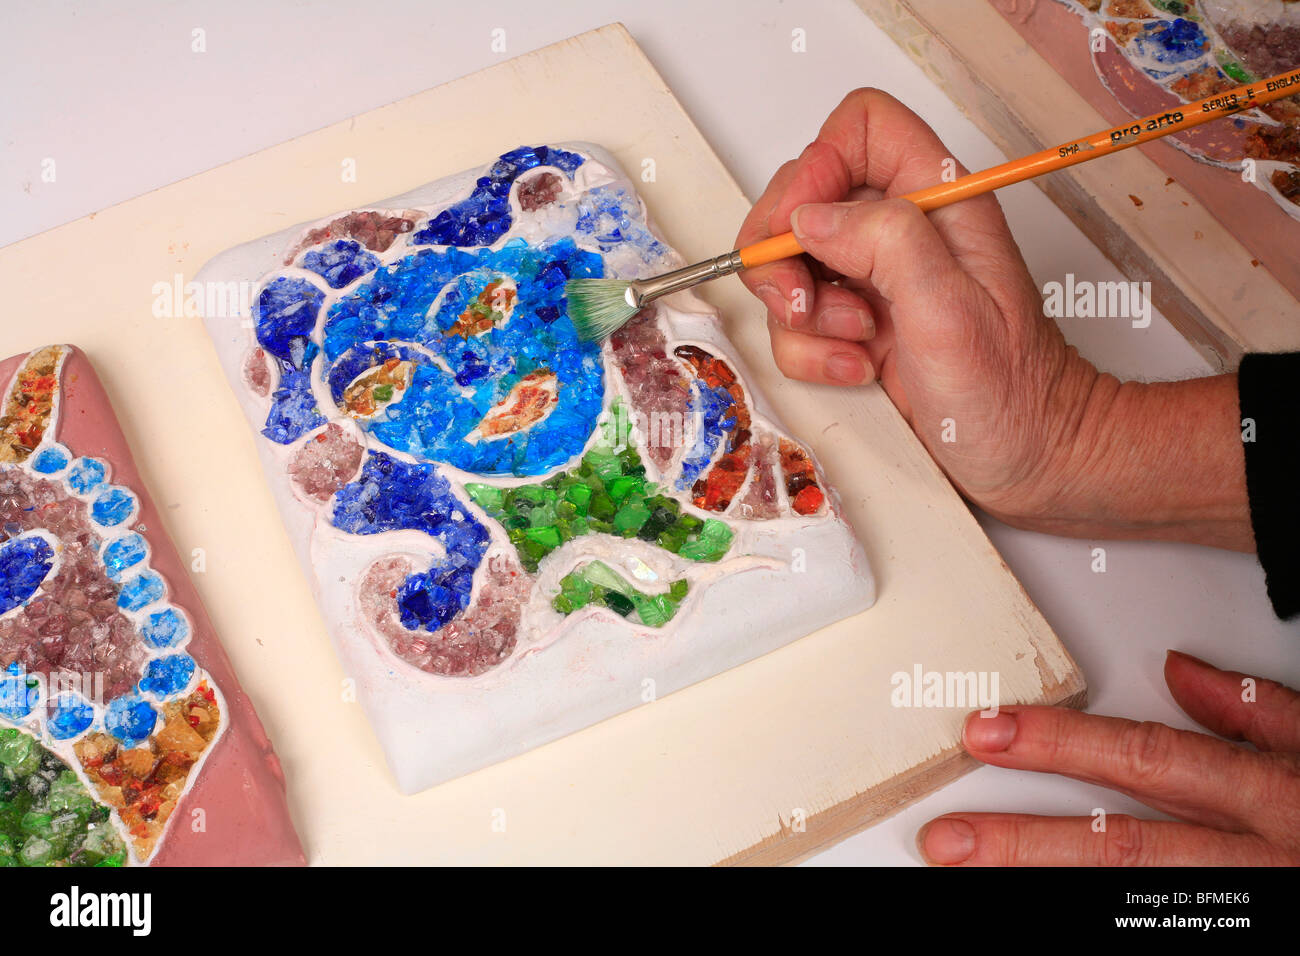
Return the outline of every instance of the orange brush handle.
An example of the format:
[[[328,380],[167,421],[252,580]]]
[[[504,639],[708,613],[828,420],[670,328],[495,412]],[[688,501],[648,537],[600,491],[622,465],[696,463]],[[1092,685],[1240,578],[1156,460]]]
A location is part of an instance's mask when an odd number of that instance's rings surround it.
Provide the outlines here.
[[[926,212],[1048,173],[1073,166],[1289,96],[1300,94],[1300,73],[1298,69],[1190,103],[1162,114],[1157,114],[975,173],[902,196]],[[739,252],[743,266],[750,268],[797,255],[803,251],[792,233],[787,232],[744,247]]]

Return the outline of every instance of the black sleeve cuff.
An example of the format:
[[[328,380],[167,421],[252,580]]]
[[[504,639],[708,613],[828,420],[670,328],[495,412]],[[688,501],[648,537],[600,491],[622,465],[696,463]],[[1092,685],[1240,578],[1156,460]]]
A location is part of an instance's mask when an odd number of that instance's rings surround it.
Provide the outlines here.
[[[1276,614],[1286,620],[1300,613],[1300,353],[1246,355],[1239,366],[1238,387],[1249,506],[1259,560],[1265,572],[1267,591]]]

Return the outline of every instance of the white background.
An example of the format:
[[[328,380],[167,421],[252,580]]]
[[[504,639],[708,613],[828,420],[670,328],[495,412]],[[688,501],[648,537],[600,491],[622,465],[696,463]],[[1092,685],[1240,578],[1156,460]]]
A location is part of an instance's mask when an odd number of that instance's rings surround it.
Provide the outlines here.
[[[850,0],[593,2],[401,2],[41,3],[0,0],[0,246],[277,143],[616,19],[626,25],[750,197],[757,197],[776,166],[799,153],[844,93],[857,86],[879,86],[902,98],[931,123],[967,168],[982,168],[1006,159]],[[1270,611],[1254,557],[1170,544],[1106,543],[1107,573],[1090,571],[1092,541],[1057,539],[1014,530],[985,518],[990,537],[1087,674],[1093,711],[1192,726],[1171,701],[1160,674],[1165,648],[1180,648],[1219,664],[1300,685],[1300,624],[1281,624]],[[912,843],[917,827],[940,812],[963,809],[1073,814],[1150,811],[1119,795],[1068,780],[982,768],[892,819],[819,855],[814,864],[906,864],[920,862]],[[1119,320],[1062,320],[1067,337],[1100,367],[1126,378],[1169,379],[1205,374],[1209,369],[1159,315],[1146,331]],[[1082,279],[1116,279],[1120,275],[1031,183],[1000,194],[1039,286],[1071,272]],[[490,50],[491,30],[506,29],[507,53]],[[791,52],[791,30],[806,30],[807,53]],[[206,30],[206,53],[191,52],[191,30]],[[41,182],[41,162],[56,160],[57,182]]]

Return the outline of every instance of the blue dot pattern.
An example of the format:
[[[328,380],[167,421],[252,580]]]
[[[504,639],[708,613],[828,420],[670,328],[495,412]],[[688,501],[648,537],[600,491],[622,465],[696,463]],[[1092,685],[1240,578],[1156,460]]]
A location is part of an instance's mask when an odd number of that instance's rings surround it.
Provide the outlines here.
[[[101,554],[101,559],[110,577],[116,581],[124,571],[144,560],[147,555],[147,547],[141,535],[132,532],[107,544]]]
[[[538,475],[554,470],[582,452],[603,408],[604,376],[598,344],[580,340],[567,312],[563,286],[567,279],[603,275],[603,259],[565,238],[538,248],[513,239],[496,251],[424,250],[387,267],[331,308],[324,327],[324,351],[328,363],[343,362],[345,374],[325,376],[334,392],[345,377],[365,366],[381,364],[399,343],[414,343],[436,356],[437,362],[412,352],[417,362],[404,397],[361,425],[387,447],[484,475]],[[543,369],[556,375],[559,399],[545,418],[525,431],[491,440],[467,441],[485,414],[505,398],[520,378]],[[516,306],[507,321],[471,338],[449,333],[467,306],[496,278],[512,277],[517,289]]]
[[[581,155],[545,146],[522,147],[502,155],[484,177],[478,179],[470,196],[441,212],[413,234],[411,240],[413,245],[436,245],[469,247],[490,245],[507,233],[512,224],[509,202],[509,195],[512,184],[523,173],[543,165],[559,168],[570,177],[585,160]]]
[[[106,466],[100,461],[90,458],[82,458],[75,462],[70,473],[65,480],[70,488],[76,493],[82,495],[87,494],[102,484],[106,476]]]
[[[364,249],[359,242],[351,240],[337,240],[319,249],[307,252],[303,258],[302,267],[320,275],[332,289],[339,289],[345,287],[378,267],[379,259]]]
[[[137,611],[161,599],[165,592],[165,585],[160,575],[150,569],[135,576],[122,585],[118,595],[117,603],[119,607],[131,611]]]
[[[0,613],[4,613],[23,604],[30,599],[48,575],[54,564],[54,550],[44,538],[37,535],[25,535],[8,541],[0,546]]]
[[[163,698],[179,693],[188,685],[196,669],[196,665],[192,658],[183,653],[150,660],[146,665],[145,672],[138,685],[141,691]]]
[[[74,738],[86,730],[93,724],[95,713],[93,707],[87,702],[73,694],[63,694],[57,700],[52,714],[47,722],[47,729],[55,739],[62,740]]]
[[[107,485],[108,469],[104,462],[91,458],[75,458],[62,444],[50,443],[41,447],[27,462],[33,473],[62,481],[71,492],[89,498],[89,511],[93,521],[106,528],[124,524],[138,511],[138,500],[129,489]],[[148,739],[157,721],[157,711],[139,695],[142,690],[163,701],[186,690],[199,668],[188,654],[172,654],[149,660],[135,692],[111,701],[103,715],[102,728],[129,747]],[[118,582],[117,605],[127,612],[139,612],[163,600],[167,588],[161,576],[148,567],[149,548],[139,533],[127,532],[104,542],[98,556],[109,578]],[[16,608],[31,598],[54,568],[55,549],[42,535],[29,532],[0,543],[0,614]],[[41,702],[41,684],[16,662],[0,673],[0,717],[13,721],[25,720]],[[78,694],[63,692],[50,706],[44,726],[53,740],[72,740],[96,725],[97,708]],[[180,610],[167,604],[144,616],[137,624],[141,643],[156,649],[177,648],[189,638],[189,623]],[[308,350],[287,336],[280,343],[291,361],[302,361]],[[290,321],[281,315],[282,322],[270,331],[293,331]]]
[[[19,720],[27,716],[40,702],[39,682],[28,676],[22,666],[16,660],[6,668],[0,681],[0,715],[13,720]]]
[[[157,723],[157,713],[153,707],[138,694],[133,693],[116,698],[107,705],[104,721],[105,730],[129,748],[135,746],[149,737]]]
[[[31,467],[40,474],[51,475],[60,472],[66,468],[71,460],[71,456],[67,449],[60,445],[50,445],[41,449],[31,460]]]
[[[395,530],[419,530],[441,542],[447,555],[427,572],[410,575],[399,590],[397,601],[401,622],[409,629],[437,630],[468,606],[475,573],[489,542],[488,532],[455,497],[448,482],[437,471],[436,466],[407,464],[382,453],[370,453],[359,478],[336,493],[332,520],[335,526],[352,534],[372,534]]]
[[[174,608],[169,607],[149,614],[141,626],[141,635],[148,644],[155,648],[167,648],[177,646],[189,636],[189,626],[184,616]]]
[[[102,526],[109,527],[121,524],[129,519],[136,509],[136,501],[134,495],[122,488],[112,487],[97,496],[90,507],[93,520]]]

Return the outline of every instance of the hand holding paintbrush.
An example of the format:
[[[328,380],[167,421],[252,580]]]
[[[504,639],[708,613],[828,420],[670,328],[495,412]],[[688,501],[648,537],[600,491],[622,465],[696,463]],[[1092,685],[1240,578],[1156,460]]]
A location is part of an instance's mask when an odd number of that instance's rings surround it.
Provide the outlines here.
[[[1098,158],[1300,92],[1300,69],[1218,94],[1199,101],[1076,140],[948,182],[913,191],[902,197],[927,212],[1013,184]],[[804,251],[791,231],[657,277],[627,281],[615,279],[579,279],[566,282],[569,313],[581,337],[601,340],[619,328],[643,307],[658,298],[713,279],[797,255]]]
[[[1243,462],[1242,417],[1270,412],[1260,395],[1276,399],[1275,422],[1289,422],[1295,395],[1255,374],[1256,408],[1239,403],[1236,374],[1161,383],[1120,382],[1085,361],[1043,313],[1042,299],[997,204],[988,196],[926,214],[917,199],[950,198],[978,176],[931,187],[950,154],[931,129],[895,99],[874,91],[857,91],[830,115],[814,145],[779,171],[741,228],[740,250],[741,280],[767,304],[775,362],[789,378],[854,386],[877,377],[916,434],[961,492],[987,512],[1019,527],[1094,539],[1142,538],[1193,542],[1246,551],[1255,548]],[[1165,671],[1173,693],[1189,714],[1222,736],[1239,736],[1238,719],[1251,723],[1260,707],[1276,732],[1259,755],[1202,735],[1055,708],[1007,706],[995,720],[972,714],[962,740],[969,754],[987,764],[1093,780],[1128,793],[1179,819],[1175,822],[1117,818],[1108,835],[1096,833],[1093,818],[954,812],[930,823],[918,835],[924,858],[941,864],[1295,863],[1300,857],[1293,820],[1274,808],[1297,805],[1295,775],[1274,758],[1295,753],[1300,727],[1279,716],[1300,697],[1266,681],[1273,700],[1240,705],[1241,676],[1172,654]],[[792,227],[806,253],[844,279],[834,283],[816,279],[803,257],[745,263],[744,252],[791,242],[768,234]],[[1257,505],[1267,514],[1292,514],[1293,471],[1272,477],[1273,501],[1261,491]],[[870,479],[880,498],[911,494],[909,474],[891,470]],[[1273,541],[1275,569],[1296,561],[1287,522],[1278,522]],[[1065,166],[1101,152],[1103,145],[1068,144],[1056,153]],[[859,441],[849,417],[822,441]],[[1267,447],[1290,464],[1278,445],[1295,449],[1284,423]],[[1115,149],[1161,132],[1116,130]],[[1278,360],[1294,380],[1298,356],[1254,356]],[[1138,759],[1159,742],[1159,768]],[[1088,575],[1089,545],[1080,545],[1079,573]],[[1286,800],[1260,802],[1251,794],[1284,793]],[[1242,396],[1249,394],[1249,366],[1242,366]],[[927,574],[926,567],[898,567],[897,574]],[[864,195],[896,197],[882,201],[847,201]],[[1001,184],[1029,176],[1007,172]]]

